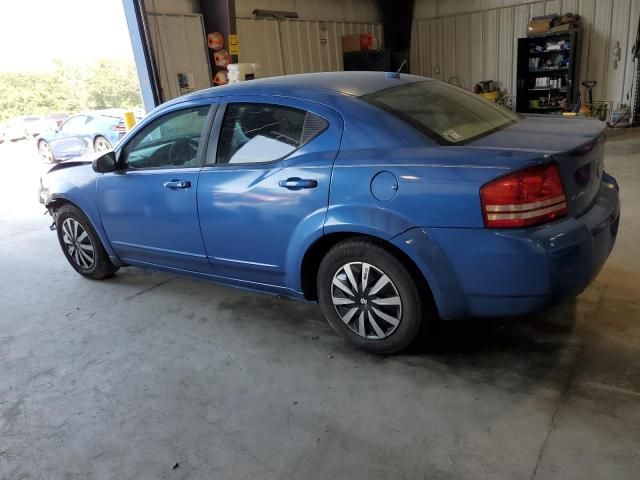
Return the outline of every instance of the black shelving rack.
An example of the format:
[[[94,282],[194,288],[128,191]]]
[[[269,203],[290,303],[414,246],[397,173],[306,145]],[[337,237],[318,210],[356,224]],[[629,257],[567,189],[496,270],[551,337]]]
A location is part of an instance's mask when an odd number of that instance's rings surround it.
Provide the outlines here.
[[[531,34],[527,37],[518,39],[516,109],[520,113],[536,113],[543,114],[554,113],[558,114],[564,109],[561,103],[570,107],[577,101],[579,93],[579,73],[581,29],[575,28],[567,31],[542,34]],[[556,48],[560,43],[563,48]],[[561,101],[566,98],[566,102]]]

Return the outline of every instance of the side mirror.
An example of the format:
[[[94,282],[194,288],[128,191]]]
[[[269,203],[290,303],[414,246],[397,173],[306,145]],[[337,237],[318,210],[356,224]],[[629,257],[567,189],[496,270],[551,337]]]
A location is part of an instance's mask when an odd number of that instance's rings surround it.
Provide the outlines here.
[[[115,153],[112,150],[99,157],[92,161],[92,167],[95,172],[102,173],[106,173],[115,171],[117,166],[117,161]]]

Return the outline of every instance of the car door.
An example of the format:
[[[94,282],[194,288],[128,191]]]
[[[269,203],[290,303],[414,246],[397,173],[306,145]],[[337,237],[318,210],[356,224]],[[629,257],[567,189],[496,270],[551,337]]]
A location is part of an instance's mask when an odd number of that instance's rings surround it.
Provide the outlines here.
[[[118,148],[118,170],[102,175],[97,181],[97,193],[101,218],[108,238],[117,255],[128,263],[140,265],[150,264],[156,266],[188,271],[210,273],[212,269],[206,257],[198,220],[196,197],[199,171],[202,165],[206,141],[215,108],[210,102],[206,104],[189,103],[160,114],[138,130],[125,144]]]
[[[78,156],[82,154],[86,151],[86,139],[82,138],[86,128],[86,124],[90,121],[90,117],[86,115],[77,115],[70,118],[62,124],[55,138],[50,141],[50,145],[56,158],[62,160]]]
[[[285,276],[287,261],[304,240],[321,233],[327,208],[330,181],[333,162],[338,152],[343,126],[341,116],[332,108],[313,102],[281,97],[249,96],[223,97],[214,122],[214,134],[210,139],[206,164],[199,175],[198,198],[200,223],[207,254],[216,275],[241,281],[281,287],[286,285]]]

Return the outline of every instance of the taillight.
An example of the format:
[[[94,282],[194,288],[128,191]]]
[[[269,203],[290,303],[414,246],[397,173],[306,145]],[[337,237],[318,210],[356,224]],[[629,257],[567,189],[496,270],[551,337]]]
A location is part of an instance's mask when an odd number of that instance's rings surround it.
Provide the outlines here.
[[[485,226],[489,228],[516,228],[530,226],[548,222],[567,215],[567,206],[565,192],[556,163],[551,163],[525,169],[499,178],[483,186],[480,191],[481,200]]]
[[[118,124],[114,125],[111,128],[111,130],[118,132],[126,132],[126,127],[123,122]]]

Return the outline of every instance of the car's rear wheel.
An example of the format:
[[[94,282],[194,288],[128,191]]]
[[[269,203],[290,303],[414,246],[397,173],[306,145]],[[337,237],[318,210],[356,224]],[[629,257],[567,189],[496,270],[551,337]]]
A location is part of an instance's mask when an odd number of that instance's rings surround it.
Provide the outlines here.
[[[343,240],[326,254],[320,265],[317,281],[319,302],[327,319],[334,330],[353,344],[370,352],[382,354],[396,353],[404,349],[414,341],[427,320],[423,316],[425,309],[416,280],[411,273],[391,252],[374,242],[364,239]]]
[[[44,140],[40,140],[38,143],[38,150],[40,157],[44,162],[48,163],[52,163],[55,161],[55,157],[49,143]]]
[[[103,279],[111,276],[120,268],[112,263],[97,234],[86,216],[77,208],[71,205],[63,205],[56,213],[56,228],[59,242],[65,256],[73,268],[83,276],[94,279]]]
[[[97,136],[94,141],[94,150],[97,152],[103,152],[108,151],[112,149],[112,146],[110,142],[105,137],[101,136]]]

